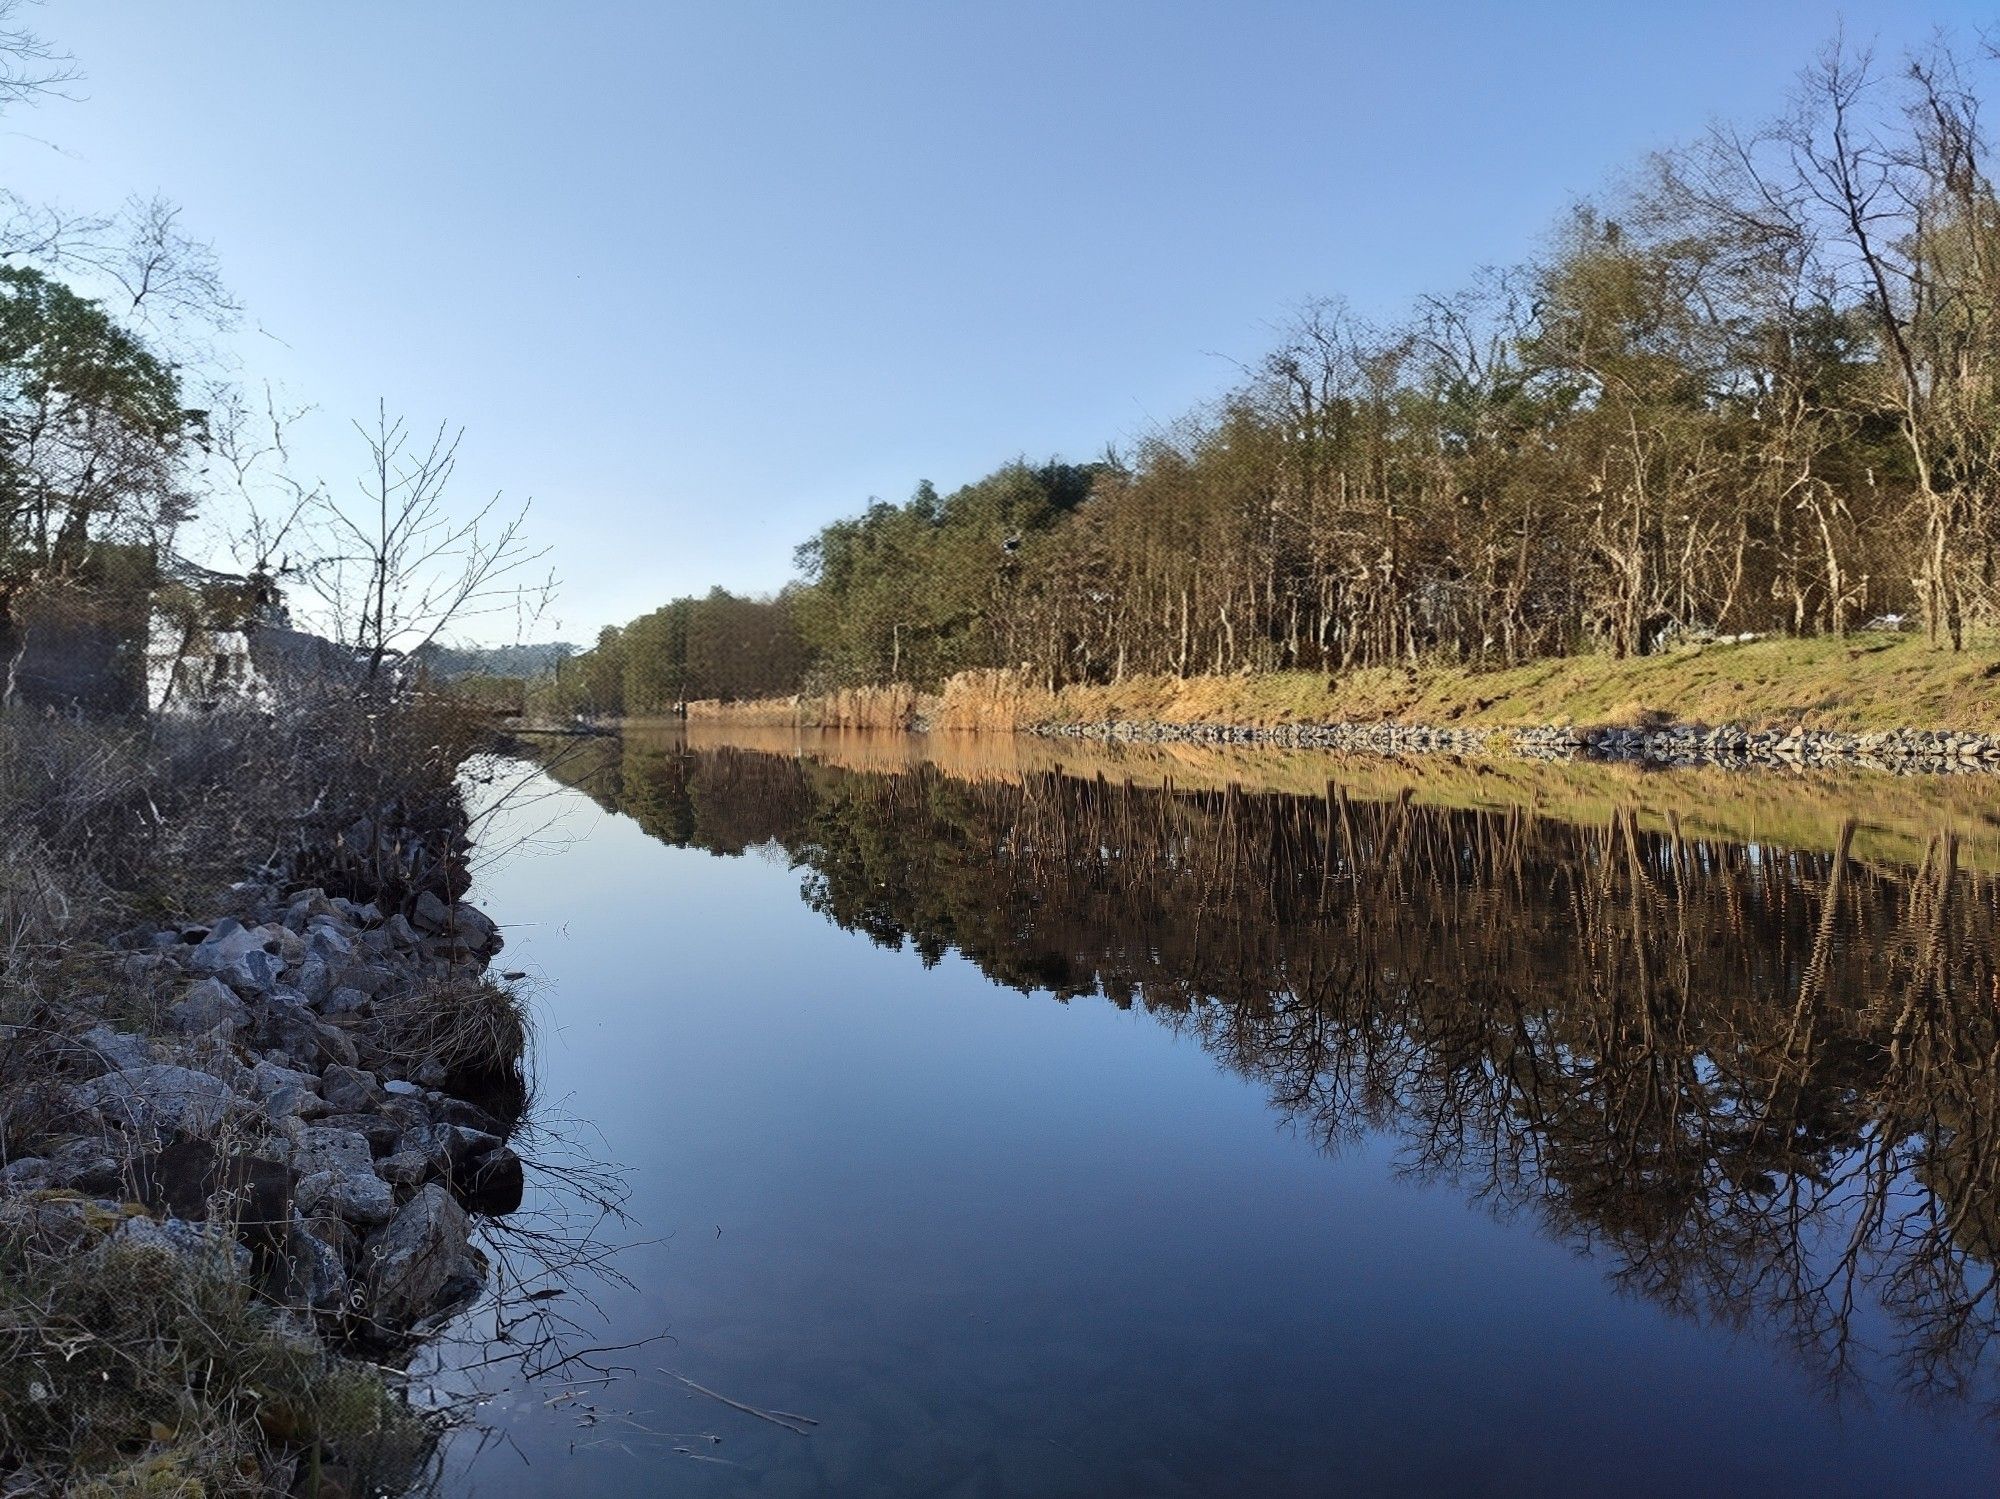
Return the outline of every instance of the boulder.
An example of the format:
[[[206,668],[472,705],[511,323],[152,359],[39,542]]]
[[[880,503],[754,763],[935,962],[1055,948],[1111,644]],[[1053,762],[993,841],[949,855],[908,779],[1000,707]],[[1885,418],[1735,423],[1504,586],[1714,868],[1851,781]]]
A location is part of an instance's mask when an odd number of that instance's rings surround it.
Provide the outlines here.
[[[78,1102],[115,1124],[149,1134],[168,1130],[198,1134],[213,1132],[229,1114],[241,1106],[242,1100],[226,1083],[209,1074],[170,1064],[150,1064],[106,1073],[103,1077],[79,1085],[74,1092]]]
[[[250,1091],[263,1103],[266,1114],[275,1121],[290,1118],[308,1118],[325,1111],[326,1105],[318,1095],[318,1079],[310,1073],[262,1060],[252,1069]]]
[[[259,997],[269,994],[275,987],[284,967],[282,960],[262,950],[252,950],[237,956],[218,973],[222,981],[239,994],[249,997]]]
[[[109,1236],[98,1252],[103,1253],[115,1249],[140,1252],[177,1259],[193,1256],[211,1256],[225,1261],[237,1272],[246,1272],[251,1259],[247,1250],[224,1233],[196,1223],[170,1217],[160,1221],[140,1214],[125,1218]]]
[[[411,919],[415,926],[431,932],[443,932],[452,926],[452,910],[433,892],[426,890],[419,894],[411,913]]]
[[[358,989],[337,988],[319,1003],[319,1012],[323,1015],[352,1015],[368,1002],[368,996]]]
[[[197,979],[168,1011],[168,1023],[177,1031],[187,1034],[207,1032],[221,1025],[231,1036],[249,1024],[250,1014],[243,1002],[232,989],[215,977]]]
[[[423,1151],[405,1150],[392,1154],[377,1162],[376,1171],[386,1180],[397,1187],[414,1187],[422,1185],[432,1174],[432,1163]]]
[[[442,1124],[431,1132],[428,1152],[434,1167],[466,1206],[472,1210],[500,1216],[519,1208],[524,1194],[524,1167],[518,1155],[492,1134],[458,1125]]]
[[[116,1031],[100,1023],[84,1032],[79,1039],[103,1064],[114,1070],[145,1066],[153,1060],[150,1044],[146,1038],[136,1034]]]
[[[387,1222],[395,1212],[395,1197],[391,1185],[375,1174],[371,1166],[368,1170],[321,1171],[300,1179],[296,1191],[296,1199],[302,1211],[327,1213],[366,1227]]]
[[[440,1306],[445,1290],[461,1272],[469,1247],[469,1225],[465,1212],[445,1189],[435,1183],[419,1190],[386,1227],[371,1237],[364,1246],[363,1259],[369,1315],[385,1334],[404,1329]]]
[[[375,1073],[357,1068],[337,1064],[327,1068],[322,1077],[321,1092],[330,1109],[342,1113],[358,1113],[371,1109],[382,1100],[383,1094]]]
[[[287,1149],[289,1163],[299,1175],[295,1198],[302,1212],[323,1211],[366,1226],[386,1222],[394,1212],[394,1196],[390,1186],[374,1173],[374,1153],[366,1136],[354,1130],[318,1125],[301,1127]]]
[[[336,1128],[358,1134],[368,1141],[372,1154],[377,1157],[392,1153],[401,1145],[405,1127],[398,1120],[373,1112],[329,1115],[318,1122],[325,1127]]]
[[[291,985],[307,1003],[317,1005],[323,1002],[334,989],[334,976],[332,968],[324,955],[313,951],[305,956],[291,977]]]
[[[245,928],[235,917],[226,917],[214,926],[188,956],[186,965],[190,972],[206,975],[219,975],[248,954],[259,953],[269,956],[268,947],[274,939],[265,928]]]
[[[279,1304],[322,1313],[334,1313],[346,1309],[352,1291],[342,1248],[352,1235],[339,1220],[325,1217],[308,1218],[295,1210],[289,1224],[283,1254],[276,1257],[268,1289]]]

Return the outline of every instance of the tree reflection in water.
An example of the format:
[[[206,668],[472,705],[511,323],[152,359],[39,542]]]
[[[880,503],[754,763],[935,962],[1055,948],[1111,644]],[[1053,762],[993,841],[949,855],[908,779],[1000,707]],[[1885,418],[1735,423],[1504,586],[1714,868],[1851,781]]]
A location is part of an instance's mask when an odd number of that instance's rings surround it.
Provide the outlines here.
[[[1839,1391],[1885,1378],[1915,1398],[1971,1401],[1998,1413],[1995,1274],[2000,1231],[2000,975],[1995,966],[1996,879],[1961,867],[1956,837],[1938,831],[1914,868],[1855,859],[1850,820],[1825,851],[1803,851],[1648,831],[1630,810],[1588,826],[1514,809],[1446,810],[1397,799],[1172,789],[1030,771],[1010,782],[953,779],[928,766],[881,774],[751,750],[597,741],[551,768],[670,843],[731,855],[771,844],[803,872],[805,900],[837,924],[934,961],[956,949],[999,983],[1064,999],[1099,994],[1192,1035],[1328,1150],[1366,1131],[1395,1137],[1405,1172],[1451,1183],[1500,1212],[1533,1211],[1550,1232],[1602,1259],[1619,1285],[1686,1316],[1779,1334]]]

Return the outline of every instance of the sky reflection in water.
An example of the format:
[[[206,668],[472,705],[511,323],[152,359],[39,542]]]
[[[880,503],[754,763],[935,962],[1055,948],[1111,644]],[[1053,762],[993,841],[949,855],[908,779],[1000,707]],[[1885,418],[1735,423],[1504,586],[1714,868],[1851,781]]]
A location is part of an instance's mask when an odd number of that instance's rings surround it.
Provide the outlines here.
[[[1287,761],[1283,793],[1228,789],[1234,767],[1102,765],[1067,775],[1010,747],[983,771],[961,741],[947,774],[901,746],[835,741],[745,749],[635,735],[569,746],[553,773],[574,788],[501,819],[519,832],[555,817],[556,848],[498,860],[479,894],[510,930],[509,958],[546,978],[542,1095],[604,1133],[603,1151],[632,1170],[631,1288],[601,1294],[605,1340],[673,1334],[627,1358],[637,1377],[550,1408],[561,1382],[514,1390],[490,1411],[518,1449],[457,1447],[452,1489],[483,1494],[1987,1493],[1995,1480],[1992,1259],[2000,1233],[2000,1093],[1989,835],[1953,788],[1806,786],[1782,809],[1695,781],[1676,808],[1665,781],[1458,785],[1436,768]],[[817,1419],[801,1437],[693,1395],[660,1365],[740,1400]],[[1788,846],[1715,836],[1735,813],[1788,830]]]

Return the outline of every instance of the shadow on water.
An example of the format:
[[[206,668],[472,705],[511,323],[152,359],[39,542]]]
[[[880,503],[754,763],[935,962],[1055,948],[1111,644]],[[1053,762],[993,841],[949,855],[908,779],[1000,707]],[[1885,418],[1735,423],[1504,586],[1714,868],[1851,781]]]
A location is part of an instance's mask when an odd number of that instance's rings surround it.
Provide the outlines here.
[[[1887,786],[1877,822],[1865,797],[1803,786],[1799,847],[1690,832],[1726,816],[1696,777],[1685,817],[1661,783],[1588,783],[1588,816],[1552,816],[1562,785],[1522,802],[1464,806],[1382,768],[1332,766],[1316,793],[1248,790],[1220,775],[1186,790],[1154,766],[1150,783],[1027,763],[981,778],[902,750],[819,744],[789,753],[631,734],[564,750],[550,771],[663,841],[726,856],[775,845],[801,875],[803,899],[835,924],[935,962],[954,950],[1009,987],[1138,1008],[1266,1090],[1274,1110],[1329,1151],[1376,1131],[1395,1139],[1400,1172],[1446,1183],[1501,1214],[1526,1214],[1606,1267],[1621,1288],[1684,1316],[1781,1340],[1836,1392],[1879,1386],[1911,1399],[1998,1412],[1995,1265],[2000,1243],[2000,978],[1993,941],[2000,877],[1975,867],[1948,806],[1921,832],[1922,792]],[[1991,820],[1972,818],[1979,863]]]

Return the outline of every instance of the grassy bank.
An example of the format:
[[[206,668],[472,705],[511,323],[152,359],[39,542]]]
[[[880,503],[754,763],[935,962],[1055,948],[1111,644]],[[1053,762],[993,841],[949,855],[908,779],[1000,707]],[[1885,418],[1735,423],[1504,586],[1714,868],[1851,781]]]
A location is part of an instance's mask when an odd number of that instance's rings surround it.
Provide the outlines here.
[[[269,920],[248,907],[288,877],[376,898],[396,923],[419,893],[461,889],[457,769],[484,731],[449,702],[376,705],[329,694],[276,714],[226,713],[143,721],[0,714],[0,1488],[10,1493],[207,1495],[400,1491],[426,1459],[438,1425],[403,1399],[385,1312],[347,1296],[332,1310],[298,1291],[302,1228],[317,1231],[341,1272],[363,1242],[350,1224],[306,1201],[308,1175],[286,1151],[302,1116],[333,1118],[319,1071],[353,1082],[346,1119],[364,1118],[387,1054],[440,1059],[456,1037],[492,1014],[469,982],[429,1005],[414,991],[376,983],[338,1020],[317,1015],[335,982],[416,972],[410,953],[330,918],[309,938],[303,918],[285,929],[288,957],[254,941],[256,964],[194,971],[195,938]],[[283,970],[296,1006],[265,998]],[[290,1113],[272,1101],[265,1079],[291,1087]],[[353,962],[307,957],[345,945]]]
[[[1051,693],[1009,672],[968,672],[952,677],[936,695],[899,687],[847,690],[824,696],[690,704],[690,720],[746,726],[791,725],[820,728],[932,728],[1009,731],[1038,725],[1124,721],[1255,726],[1343,722],[1505,728],[1547,725],[1584,727],[1674,722],[1863,732],[1904,728],[1993,731],[2000,728],[2000,645],[1985,640],[1960,653],[1933,649],[1914,635],[1865,634],[1846,638],[1778,639],[1693,646],[1650,657],[1577,656],[1487,672],[1461,666],[1374,668],[1341,674],[1293,673],[1220,677],[1136,677],[1101,686],[1068,686]]]

